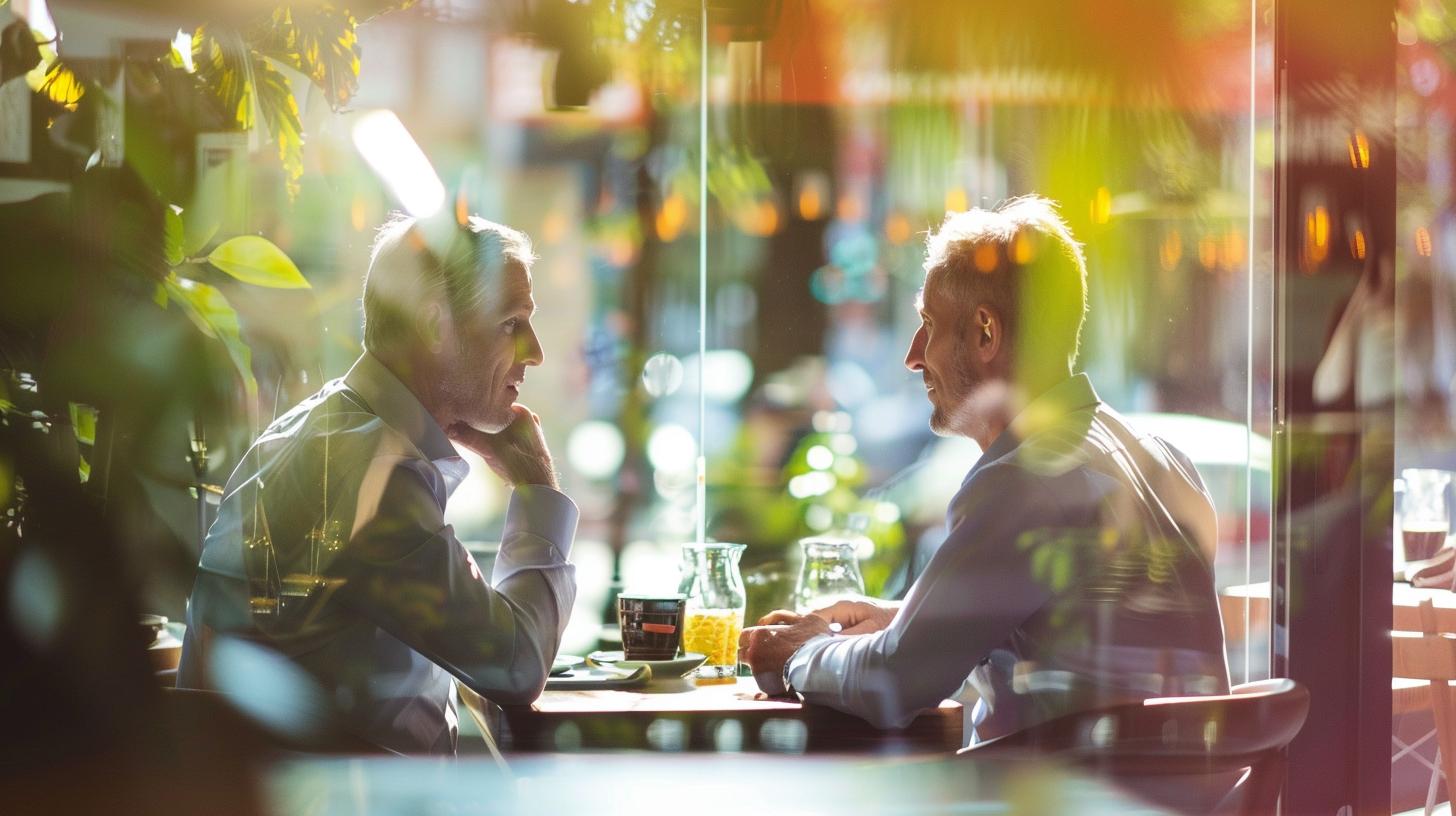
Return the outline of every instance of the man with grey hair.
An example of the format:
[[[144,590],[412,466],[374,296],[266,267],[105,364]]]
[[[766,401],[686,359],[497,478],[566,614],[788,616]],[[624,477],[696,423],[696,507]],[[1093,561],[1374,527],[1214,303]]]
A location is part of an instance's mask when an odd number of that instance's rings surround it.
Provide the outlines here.
[[[532,327],[531,246],[525,234],[480,218],[423,222],[397,215],[380,228],[364,288],[364,351],[349,371],[274,421],[253,444],[228,482],[217,520],[207,534],[191,599],[178,686],[229,690],[254,710],[295,727],[329,718],[372,745],[403,753],[454,753],[457,735],[456,682],[499,702],[526,703],[536,698],[545,684],[575,597],[574,568],[569,562],[578,509],[559,489],[538,417],[516,401],[528,367],[540,365],[544,355]],[[495,473],[514,488],[489,583],[443,518],[446,502],[469,472],[450,440],[480,454]],[[239,689],[239,676],[267,680]]]
[[[1087,301],[1084,254],[1049,200],[1028,195],[994,209],[951,214],[928,240],[925,281],[918,306],[921,321],[904,362],[923,375],[935,433],[971,437],[983,449],[948,508],[946,540],[900,603],[847,600],[804,616],[776,611],[742,633],[740,650],[765,689],[792,688],[809,700],[856,714],[881,727],[902,726],[969,683],[980,699],[967,716],[967,741],[996,738],[1061,715],[1156,696],[1224,693],[1229,689],[1223,637],[1211,566],[1216,529],[1213,504],[1192,463],[1168,443],[1137,431],[1099,399],[1086,375],[1074,373]]]

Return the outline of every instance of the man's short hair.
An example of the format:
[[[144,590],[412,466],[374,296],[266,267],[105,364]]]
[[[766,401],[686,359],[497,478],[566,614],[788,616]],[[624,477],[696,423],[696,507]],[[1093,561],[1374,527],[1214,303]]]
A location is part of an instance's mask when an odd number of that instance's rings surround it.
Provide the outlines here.
[[[514,264],[528,272],[535,259],[529,238],[518,230],[472,215],[463,225],[446,226],[445,246],[431,248],[418,219],[396,211],[379,229],[371,250],[370,263],[363,290],[364,347],[376,352],[394,343],[411,342],[412,324],[417,307],[437,297],[445,302],[454,320],[482,306],[492,285],[501,282],[503,271]]]
[[[1080,350],[1080,335],[1087,308],[1086,264],[1082,247],[1074,238],[1053,201],[1033,194],[1010,199],[990,210],[977,208],[947,215],[939,229],[928,235],[925,268],[929,288],[931,272],[937,272],[936,281],[961,309],[964,319],[980,304],[990,305],[1001,317],[1021,365],[1050,364],[1064,359],[1069,369],[1074,366]]]

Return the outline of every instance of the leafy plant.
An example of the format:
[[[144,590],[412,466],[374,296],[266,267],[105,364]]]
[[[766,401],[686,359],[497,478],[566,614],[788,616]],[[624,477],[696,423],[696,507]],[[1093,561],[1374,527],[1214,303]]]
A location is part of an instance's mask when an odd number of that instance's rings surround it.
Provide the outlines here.
[[[260,120],[267,128],[283,165],[290,193],[296,195],[303,170],[303,135],[295,92],[289,79],[277,66],[285,66],[301,73],[316,85],[335,112],[344,111],[357,92],[361,53],[357,36],[358,18],[349,10],[326,4],[318,5],[283,5],[242,31],[223,30],[206,24],[197,28],[192,37],[192,60],[199,78],[241,129],[252,129]],[[410,7],[415,0],[409,0],[375,9],[377,13]]]
[[[198,76],[240,128],[247,130],[256,126],[259,112],[272,137],[284,168],[290,194],[296,194],[303,169],[302,151],[303,143],[299,109],[289,81],[266,57],[252,48],[242,35],[236,32],[217,32],[205,25],[198,28],[193,37],[193,59]]]
[[[349,11],[328,6],[297,9],[287,5],[275,10],[257,41],[257,52],[303,73],[322,90],[331,107],[337,112],[345,109],[356,93],[360,66],[360,50],[357,38],[357,21]]]

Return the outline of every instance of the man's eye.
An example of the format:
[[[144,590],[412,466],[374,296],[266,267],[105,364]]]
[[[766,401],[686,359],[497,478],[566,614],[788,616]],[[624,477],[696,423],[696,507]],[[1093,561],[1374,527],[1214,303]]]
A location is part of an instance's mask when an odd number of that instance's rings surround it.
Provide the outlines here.
[[[506,321],[502,326],[506,334],[512,334],[516,331],[519,322],[518,319],[513,318]]]

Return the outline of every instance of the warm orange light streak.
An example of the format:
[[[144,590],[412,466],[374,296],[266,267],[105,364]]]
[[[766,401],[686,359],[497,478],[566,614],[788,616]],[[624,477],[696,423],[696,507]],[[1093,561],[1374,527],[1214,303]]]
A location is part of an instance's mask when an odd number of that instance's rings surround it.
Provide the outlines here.
[[[1239,230],[1235,229],[1229,231],[1224,237],[1222,245],[1222,264],[1228,269],[1237,269],[1244,265],[1246,248],[1243,235]]]
[[[467,224],[470,215],[468,197],[463,185],[458,189],[454,205],[454,213],[455,219],[459,225],[463,226]]]
[[[894,245],[902,244],[910,238],[912,230],[908,219],[903,215],[896,213],[887,218],[885,226],[885,232],[887,240]]]
[[[1217,267],[1218,259],[1218,245],[1216,239],[1211,235],[1207,235],[1200,238],[1198,245],[1198,254],[1199,262],[1203,265],[1205,269],[1212,270]]]
[[[991,243],[981,243],[976,246],[973,253],[973,263],[978,271],[984,273],[990,273],[996,270],[998,263],[998,249],[996,245]]]
[[[1162,268],[1166,271],[1173,271],[1181,260],[1183,250],[1181,235],[1177,229],[1169,230],[1159,248],[1159,257]]]
[[[746,203],[739,210],[734,219],[740,230],[746,234],[761,237],[766,237],[775,233],[779,227],[780,215],[777,207],[771,200],[765,199],[756,203]]]
[[[779,226],[779,211],[772,201],[765,200],[759,203],[757,214],[757,226],[759,235],[768,236],[776,232]]]
[[[1419,255],[1427,257],[1432,256],[1432,240],[1429,232],[1426,227],[1421,227],[1416,230],[1416,248]]]
[[[1351,239],[1351,248],[1352,256],[1359,260],[1364,260],[1367,254],[1366,243],[1366,238],[1363,230],[1356,229]]]
[[[1370,152],[1368,140],[1363,131],[1355,130],[1348,143],[1349,155],[1352,167],[1356,169],[1368,169],[1370,165]]]
[[[1012,243],[1011,250],[1011,256],[1014,263],[1023,266],[1030,263],[1035,256],[1036,249],[1034,242],[1025,230],[1017,233]]]
[[[819,219],[823,213],[823,202],[819,192],[813,185],[806,185],[801,191],[798,198],[798,209],[800,217],[804,220],[811,221]]]
[[[687,209],[684,197],[674,192],[665,199],[655,218],[655,225],[657,236],[664,242],[670,242],[676,239],[681,232],[682,228],[686,221]]]
[[[1314,267],[1323,262],[1328,256],[1329,249],[1330,221],[1328,210],[1321,204],[1307,213],[1306,218],[1303,253],[1302,261],[1306,271],[1312,272]]]

